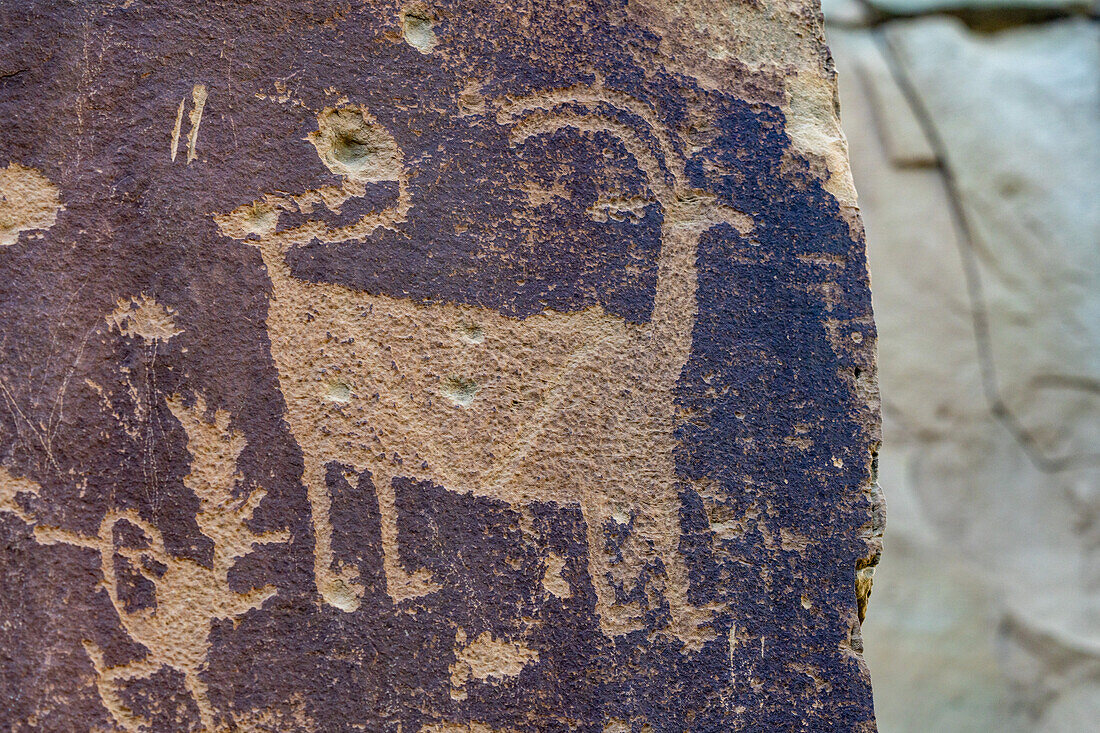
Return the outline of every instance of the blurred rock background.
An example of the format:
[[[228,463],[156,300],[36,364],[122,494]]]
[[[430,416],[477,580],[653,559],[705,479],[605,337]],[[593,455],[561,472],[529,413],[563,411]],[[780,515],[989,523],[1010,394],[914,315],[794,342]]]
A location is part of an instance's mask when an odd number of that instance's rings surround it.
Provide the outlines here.
[[[882,733],[945,731],[1100,731],[1100,5],[1058,0],[823,0],[828,34],[839,75],[842,117],[865,222],[877,322],[884,431],[879,475],[889,506],[886,548],[876,579],[864,635]]]

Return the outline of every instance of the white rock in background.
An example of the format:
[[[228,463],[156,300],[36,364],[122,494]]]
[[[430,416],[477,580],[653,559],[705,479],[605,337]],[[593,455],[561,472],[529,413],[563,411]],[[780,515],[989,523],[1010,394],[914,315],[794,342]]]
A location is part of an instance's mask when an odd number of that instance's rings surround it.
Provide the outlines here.
[[[980,497],[967,497],[962,480],[929,481],[937,452],[974,443],[960,437],[978,435],[991,424],[982,386],[966,279],[948,195],[932,149],[871,32],[832,29],[828,37],[838,70],[842,117],[865,225],[880,349],[878,367],[883,406],[884,444],[879,456],[879,480],[889,501],[886,544],[863,633],[866,657],[872,673],[879,729],[884,733],[978,730],[1023,731],[1023,723],[1010,722],[1013,687],[998,663],[997,622],[1002,605],[995,580],[958,553],[941,517],[944,496],[957,497],[965,504],[981,504]]]
[[[941,172],[927,165],[935,154],[927,153],[922,166],[893,164],[899,154],[911,161],[918,151],[931,149],[916,118],[897,102],[905,98],[892,84],[887,64],[870,34],[833,30],[829,37],[838,68],[842,113],[868,237],[870,267],[882,358],[880,381],[887,423],[894,433],[888,436],[887,446],[899,442],[953,440],[959,429],[988,413],[982,392],[972,315],[958,237]],[[896,527],[891,510],[891,533]]]
[[[821,0],[821,9],[827,22],[833,25],[848,26],[859,26],[864,25],[872,19],[873,11],[863,0]]]
[[[886,14],[900,16],[913,16],[948,10],[971,10],[998,11],[1041,10],[1070,12],[1077,11],[1088,11],[1090,7],[1090,0],[867,0],[867,4]]]
[[[951,19],[929,19],[887,26],[886,35],[916,93],[920,97],[943,148],[973,234],[972,248],[979,266],[997,388],[1001,399],[1051,468],[1100,460],[1100,25],[1080,19],[978,36]]]
[[[995,34],[975,34],[953,19],[891,21],[882,30],[830,30],[830,43],[838,68],[843,121],[866,228],[880,349],[879,366],[884,409],[884,447],[880,456],[880,480],[890,505],[886,545],[864,634],[882,733],[941,731],[1086,731],[1100,693],[1100,462],[1100,307],[1100,25],[1082,20],[1038,24]],[[990,338],[975,330],[974,305],[987,316]],[[941,161],[958,185],[949,186]],[[994,414],[1001,402],[1009,413]]]

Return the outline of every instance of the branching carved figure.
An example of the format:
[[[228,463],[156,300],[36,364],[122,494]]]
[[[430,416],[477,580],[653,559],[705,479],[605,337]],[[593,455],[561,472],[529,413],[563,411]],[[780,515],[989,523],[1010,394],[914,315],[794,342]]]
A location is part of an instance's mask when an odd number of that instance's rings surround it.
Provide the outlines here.
[[[95,669],[97,689],[104,705],[119,725],[130,731],[148,730],[150,723],[130,710],[121,696],[122,686],[129,681],[147,678],[166,667],[183,673],[186,686],[198,709],[204,730],[216,730],[214,711],[200,674],[205,667],[212,621],[219,619],[236,619],[274,595],[275,587],[267,586],[239,594],[230,587],[228,575],[236,561],[251,552],[256,544],[287,541],[287,532],[255,533],[246,525],[266,492],[260,489],[241,499],[232,494],[238,476],[237,460],[246,443],[243,436],[229,425],[229,413],[217,409],[209,421],[204,400],[199,396],[190,407],[177,395],[168,400],[169,408],[186,430],[192,467],[184,482],[201,501],[196,520],[201,530],[214,544],[212,567],[207,567],[189,558],[176,558],[166,550],[161,532],[133,510],[109,511],[102,521],[97,536],[89,537],[58,528],[37,526],[34,534],[41,544],[66,543],[98,551],[107,593],[128,636],[148,649],[145,657],[122,665],[108,666],[102,651],[90,640],[83,643]],[[130,611],[120,596],[119,558],[123,558],[156,588],[156,604]],[[145,547],[116,546],[116,531],[128,524],[142,533]]]

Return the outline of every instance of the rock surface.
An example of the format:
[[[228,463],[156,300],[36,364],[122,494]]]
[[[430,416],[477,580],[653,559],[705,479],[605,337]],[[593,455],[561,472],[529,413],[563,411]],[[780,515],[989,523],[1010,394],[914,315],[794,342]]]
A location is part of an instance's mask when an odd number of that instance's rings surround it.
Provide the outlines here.
[[[879,457],[881,483],[890,503],[891,522],[865,637],[881,731],[1076,731],[1088,729],[1100,691],[1100,535],[1096,534],[1100,505],[1100,401],[1100,198],[1100,24],[1081,17],[980,32],[946,16],[892,20],[872,28],[852,27],[850,10],[828,35],[840,78],[841,107],[866,226],[880,344],[885,443]]]
[[[0,728],[20,731],[561,731],[874,730],[871,696],[859,632],[883,525],[872,465],[878,438],[874,340],[862,237],[818,12],[809,2],[562,3],[128,2],[72,4],[0,2],[5,39],[0,48],[0,318],[5,357],[0,365]]]

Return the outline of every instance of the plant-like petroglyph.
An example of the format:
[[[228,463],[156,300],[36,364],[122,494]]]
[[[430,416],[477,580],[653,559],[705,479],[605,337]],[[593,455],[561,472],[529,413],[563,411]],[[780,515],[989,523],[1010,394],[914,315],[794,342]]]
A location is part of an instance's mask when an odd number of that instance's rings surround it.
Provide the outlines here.
[[[144,657],[121,665],[108,665],[104,652],[88,639],[82,644],[93,665],[100,699],[115,721],[127,731],[148,731],[151,723],[128,707],[123,694],[127,682],[148,678],[165,668],[179,671],[199,712],[203,731],[216,730],[215,713],[200,675],[205,667],[212,621],[220,619],[233,620],[260,606],[277,591],[271,585],[241,593],[231,589],[228,575],[238,560],[252,552],[257,544],[288,542],[289,532],[253,532],[247,524],[267,492],[259,488],[244,496],[236,496],[233,491],[241,478],[236,463],[247,442],[242,434],[230,426],[229,412],[209,409],[200,394],[190,405],[179,395],[168,398],[165,403],[186,433],[190,470],[182,482],[200,501],[195,519],[200,531],[214,543],[210,567],[169,553],[160,530],[133,509],[109,509],[100,522],[97,534],[90,536],[43,523],[34,510],[34,500],[43,501],[44,491],[36,481],[15,476],[9,469],[0,465],[0,513],[11,514],[33,529],[35,540],[42,545],[73,545],[98,553],[104,586],[126,634],[147,649]],[[176,325],[173,311],[146,294],[119,300],[116,309],[105,317],[106,325],[152,349],[183,332]],[[120,594],[120,560],[155,587],[155,603],[148,607],[130,608]],[[119,531],[141,536],[140,542],[118,543]],[[153,406],[137,403],[146,413]]]
[[[394,478],[428,480],[452,491],[503,500],[522,510],[535,501],[580,506],[587,527],[588,565],[602,631],[613,637],[643,627],[641,607],[616,600],[615,587],[633,583],[658,560],[657,589],[670,605],[670,632],[693,649],[712,636],[709,611],[687,601],[688,575],[680,549],[680,501],[673,453],[678,422],[674,388],[690,353],[696,313],[696,249],[702,232],[725,224],[745,234],[753,229],[752,219],[688,184],[682,157],[648,105],[601,86],[556,90],[494,103],[497,122],[507,128],[514,148],[569,127],[583,135],[605,134],[621,143],[648,182],[646,197],[605,196],[586,213],[598,221],[637,222],[649,205],[659,207],[663,220],[651,319],[635,324],[596,305],[574,312],[547,311],[524,318],[509,317],[489,308],[445,302],[424,303],[295,278],[285,258],[289,248],[368,238],[378,227],[398,228],[411,207],[403,158],[392,137],[363,107],[325,108],[311,140],[329,169],[344,182],[297,195],[270,195],[215,218],[223,233],[259,248],[273,288],[266,322],[290,427],[304,454],[304,474],[316,535],[315,576],[325,602],[349,612],[357,609],[364,592],[355,570],[334,555],[325,466],[334,461],[370,472],[379,497],[387,590],[396,603],[428,594],[438,587],[426,570],[407,568],[400,550]],[[279,213],[323,206],[335,211],[352,196],[363,196],[366,182],[397,183],[396,203],[336,229],[317,219],[277,231]],[[608,551],[605,530],[611,526],[625,527],[632,539],[621,553]],[[570,596],[559,560],[544,582],[554,595]]]
[[[59,528],[39,525],[35,527],[35,537],[40,544],[70,544],[94,550],[99,554],[104,583],[111,601],[128,636],[148,649],[146,657],[114,667],[106,664],[103,652],[90,640],[83,643],[94,666],[99,697],[116,722],[128,731],[147,730],[150,723],[129,708],[122,698],[122,686],[131,681],[149,677],[166,667],[183,673],[186,687],[199,709],[203,730],[215,730],[215,713],[200,674],[205,667],[212,621],[220,619],[233,620],[260,606],[276,592],[273,585],[238,593],[229,586],[228,574],[238,560],[253,551],[256,544],[288,541],[288,532],[255,533],[246,525],[266,493],[259,489],[240,499],[232,494],[238,478],[237,460],[246,443],[242,435],[229,426],[229,413],[216,409],[211,417],[201,396],[189,407],[179,396],[168,399],[169,408],[185,429],[192,468],[183,483],[201,500],[196,520],[202,533],[214,542],[213,561],[209,568],[189,558],[176,558],[167,551],[160,531],[133,510],[111,510],[103,517],[97,536],[86,536]],[[120,597],[118,558],[123,558],[157,589],[154,607],[129,609]],[[0,476],[2,510],[9,509],[8,495],[16,491],[38,493],[4,472]],[[142,547],[116,546],[116,530],[128,525],[143,535]]]
[[[260,488],[241,498],[233,494],[240,477],[236,463],[246,443],[243,435],[230,426],[230,415],[222,410],[209,411],[201,395],[189,406],[180,395],[167,399],[167,406],[186,432],[190,469],[183,482],[200,501],[196,521],[200,531],[214,543],[210,567],[169,553],[160,530],[132,509],[106,511],[96,535],[90,536],[41,523],[35,515],[30,501],[44,493],[38,484],[0,467],[0,512],[10,513],[33,528],[35,539],[42,545],[65,544],[86,548],[98,553],[104,585],[126,634],[147,649],[143,658],[119,665],[108,665],[103,652],[92,641],[84,640],[84,647],[93,665],[100,699],[115,721],[127,731],[146,731],[151,723],[128,707],[122,695],[126,683],[149,677],[166,668],[180,672],[199,712],[203,730],[215,730],[215,713],[200,675],[205,667],[212,621],[219,619],[235,620],[276,593],[273,585],[238,593],[230,587],[229,573],[239,559],[249,554],[257,544],[287,542],[288,532],[253,532],[247,524],[266,493]],[[105,318],[108,325],[152,348],[182,332],[175,325],[172,311],[146,295],[119,301],[117,308]],[[120,593],[120,559],[155,587],[155,603],[148,607],[129,608]],[[118,532],[128,529],[141,535],[141,541],[117,545]]]
[[[147,295],[142,294],[136,297],[118,301],[117,308],[106,317],[107,324],[130,338],[139,338],[148,344],[166,341],[183,332],[175,325],[174,312]]]

